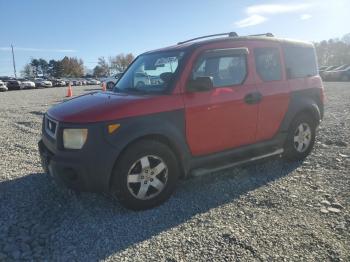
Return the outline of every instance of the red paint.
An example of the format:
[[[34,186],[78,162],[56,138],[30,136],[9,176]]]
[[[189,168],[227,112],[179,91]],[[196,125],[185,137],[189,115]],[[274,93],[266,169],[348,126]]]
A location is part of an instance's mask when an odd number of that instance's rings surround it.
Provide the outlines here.
[[[280,61],[282,72],[282,79],[278,81],[274,81],[264,82],[256,71],[255,62],[253,58],[254,67],[253,65],[256,82],[257,90],[262,94],[263,98],[258,106],[258,118],[257,127],[256,142],[271,139],[277,133],[281,123],[288,109],[290,88],[286,79],[286,72],[284,64],[284,57],[282,53],[282,49],[278,43],[255,42],[253,47],[258,48],[272,47],[278,49],[280,54]]]
[[[186,127],[187,142],[193,155],[202,155],[217,152],[247,144],[254,143],[256,132],[256,125],[258,110],[258,105],[249,105],[244,102],[244,96],[256,90],[253,76],[248,68],[248,75],[243,85],[221,87],[210,91],[204,92],[188,93],[184,92]],[[248,43],[232,42],[225,42],[208,45],[197,50],[192,56],[181,79],[183,91],[185,90],[185,84],[191,73],[192,67],[200,53],[208,49],[238,47],[250,47]],[[247,68],[252,67],[252,57],[248,55],[248,63]]]
[[[87,123],[116,120],[125,118],[181,109],[185,109],[186,139],[191,152],[195,156],[203,155],[217,152],[270,139],[276,134],[287,111],[290,99],[290,92],[310,88],[319,88],[322,103],[324,98],[322,82],[319,76],[297,79],[287,80],[284,65],[284,57],[279,43],[271,41],[243,41],[209,42],[193,51],[182,73],[177,80],[172,95],[138,95],[120,94],[108,92],[89,94],[75,98],[51,108],[48,112],[50,116],[59,121],[73,123]],[[247,57],[247,77],[242,85],[220,87],[209,91],[192,93],[186,92],[186,86],[192,70],[193,65],[200,54],[204,51],[210,49],[230,48],[245,47],[250,51]],[[255,47],[275,47],[279,49],[282,69],[282,80],[278,81],[263,82],[255,70],[254,51]],[[263,97],[259,104],[248,104],[243,100],[246,95],[254,92],[260,92]],[[184,45],[161,50],[171,50],[184,47]]]
[[[175,110],[178,109],[183,108],[183,103],[182,98],[178,95],[148,96],[142,96],[112,93],[110,92],[99,92],[97,93],[89,94],[74,98],[63,103],[55,106],[48,110],[48,114],[53,118],[59,121],[70,123],[88,123],[104,121],[115,120],[135,116],[140,116],[155,113]]]

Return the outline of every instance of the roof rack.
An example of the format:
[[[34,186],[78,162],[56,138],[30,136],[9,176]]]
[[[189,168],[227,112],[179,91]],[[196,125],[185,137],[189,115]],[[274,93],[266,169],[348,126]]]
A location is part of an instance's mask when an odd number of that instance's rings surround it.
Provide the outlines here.
[[[248,35],[249,36],[264,36],[269,37],[273,37],[275,36],[271,33],[264,33],[260,34]]]
[[[190,42],[201,39],[214,37],[219,36],[237,37],[238,37],[238,34],[235,32],[229,32],[227,33],[223,33],[208,35],[203,36],[190,39],[185,41],[180,42],[176,43],[179,45]],[[264,34],[247,35],[250,36],[260,36],[273,37],[275,36],[271,33],[262,33]]]
[[[219,36],[223,36],[225,35],[229,37],[236,37],[239,35],[235,32],[227,32],[229,33],[224,33],[208,35],[204,36],[198,37],[184,41],[176,43],[178,44],[178,45],[193,41],[206,38],[214,37]]]

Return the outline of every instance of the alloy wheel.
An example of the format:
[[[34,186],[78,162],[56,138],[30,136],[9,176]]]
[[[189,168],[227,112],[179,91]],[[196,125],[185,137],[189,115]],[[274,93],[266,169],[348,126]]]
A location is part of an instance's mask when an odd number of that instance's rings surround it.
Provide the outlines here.
[[[296,129],[294,133],[294,146],[297,151],[301,153],[305,152],[308,148],[311,142],[312,138],[312,134],[310,126],[306,123],[301,123]]]
[[[130,193],[136,198],[141,200],[145,200],[153,198],[163,191],[166,185],[168,178],[168,170],[167,166],[163,160],[159,157],[152,155],[148,155],[141,158],[134,163],[129,170],[127,177],[127,186]]]

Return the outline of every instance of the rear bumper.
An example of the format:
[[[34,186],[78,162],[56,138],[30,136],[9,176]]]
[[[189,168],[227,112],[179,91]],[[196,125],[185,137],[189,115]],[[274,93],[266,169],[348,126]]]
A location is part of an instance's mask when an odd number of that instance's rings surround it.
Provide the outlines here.
[[[119,153],[118,149],[114,147],[106,141],[100,133],[100,128],[92,127],[89,130],[90,141],[89,138],[81,150],[65,150],[60,147],[58,142],[54,140],[43,132],[42,138],[39,142],[38,145],[42,166],[45,172],[47,172],[59,185],[63,185],[69,188],[80,191],[97,192],[109,192],[109,183],[114,165]],[[60,136],[58,135],[58,141]]]

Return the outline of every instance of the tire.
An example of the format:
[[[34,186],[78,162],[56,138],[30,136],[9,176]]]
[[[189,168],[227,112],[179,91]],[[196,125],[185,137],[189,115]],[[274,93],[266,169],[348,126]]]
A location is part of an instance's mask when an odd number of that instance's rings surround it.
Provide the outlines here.
[[[133,144],[122,154],[117,163],[112,174],[111,185],[111,193],[113,197],[117,198],[124,207],[134,210],[145,210],[159,205],[166,201],[172,194],[176,187],[179,175],[179,166],[175,155],[165,144],[152,140],[142,140]]]
[[[312,150],[315,142],[316,130],[316,125],[317,127],[316,121],[311,115],[307,114],[301,114],[294,119],[292,124],[289,130],[285,144],[284,151],[284,156],[286,160],[292,161],[296,161],[301,160],[308,156]]]
[[[107,89],[111,90],[112,88],[113,90],[114,84],[113,82],[112,82],[108,82],[107,85]]]

